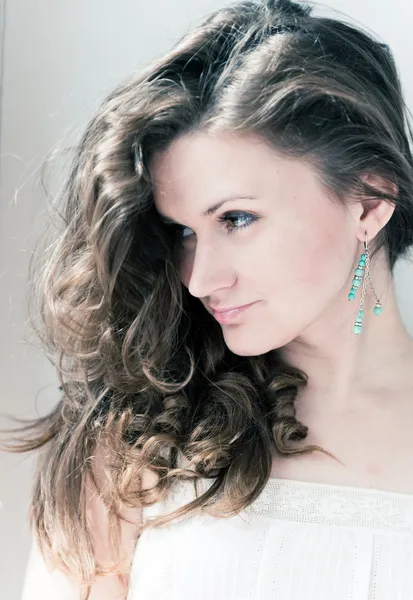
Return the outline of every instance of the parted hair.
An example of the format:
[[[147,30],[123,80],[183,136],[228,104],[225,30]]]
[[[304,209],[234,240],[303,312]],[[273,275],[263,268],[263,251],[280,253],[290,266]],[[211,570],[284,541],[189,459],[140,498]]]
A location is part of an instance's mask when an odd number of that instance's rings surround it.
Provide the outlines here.
[[[396,206],[391,219],[375,238],[371,258],[384,246],[390,270],[413,243],[413,185],[412,132],[397,70],[390,49],[371,34],[341,20],[314,15],[311,7],[286,0],[259,3],[245,0],[218,9],[179,40],[167,53],[117,86],[99,106],[79,140],[60,197],[63,227],[53,244],[30,267],[30,293],[34,332],[59,375],[60,391],[55,408],[46,416],[19,424],[9,450],[22,452],[39,449],[31,508],[31,522],[44,553],[58,566],[74,571],[87,586],[108,569],[96,559],[85,504],[85,480],[91,476],[111,515],[114,543],[119,541],[120,506],[147,506],[165,497],[175,480],[213,478],[210,489],[172,515],[143,524],[142,531],[203,509],[217,515],[234,515],[255,500],[269,479],[274,453],[283,455],[323,450],[305,443],[308,428],[295,417],[295,397],[307,382],[307,374],[282,360],[276,349],[260,356],[237,356],[225,345],[220,326],[182,284],[174,259],[174,232],[160,220],[153,202],[153,187],[148,166],[153,155],[164,150],[179,136],[195,131],[254,132],[287,156],[309,160],[335,201],[345,202],[348,194],[382,199]],[[397,196],[368,186],[362,175],[376,173],[397,185]],[[103,447],[105,485],[97,485],[92,460]],[[152,490],[142,489],[141,478],[145,469],[154,473],[158,481]],[[179,464],[179,455],[186,459],[186,467]]]

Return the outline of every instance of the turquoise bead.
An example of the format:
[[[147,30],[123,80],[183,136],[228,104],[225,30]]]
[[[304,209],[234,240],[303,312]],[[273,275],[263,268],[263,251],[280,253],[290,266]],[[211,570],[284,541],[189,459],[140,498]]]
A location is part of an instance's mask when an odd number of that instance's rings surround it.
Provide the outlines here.
[[[352,282],[353,287],[359,287],[361,285],[361,281],[356,279],[355,278]]]
[[[353,328],[354,333],[359,334],[362,332],[362,326],[360,325],[355,325]]]
[[[353,300],[355,298],[355,294],[351,292],[348,295],[348,299],[351,300]]]
[[[374,312],[376,315],[380,315],[382,312],[382,307],[380,306],[375,306],[374,308]]]
[[[358,267],[355,271],[355,275],[360,276],[362,276],[364,272],[364,270],[359,268]]]
[[[360,265],[358,266],[363,266],[363,268],[366,264],[365,260],[361,259],[360,259],[358,264]]]
[[[366,259],[366,255],[367,254],[363,253],[360,258],[360,260],[365,260]]]

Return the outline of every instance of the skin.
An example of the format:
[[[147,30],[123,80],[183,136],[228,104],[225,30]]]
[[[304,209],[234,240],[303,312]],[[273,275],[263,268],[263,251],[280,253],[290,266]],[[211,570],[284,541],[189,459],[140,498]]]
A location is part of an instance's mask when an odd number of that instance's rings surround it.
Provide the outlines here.
[[[232,306],[259,301],[232,325],[222,325],[224,339],[230,349],[240,355],[255,355],[278,349],[288,361],[304,370],[309,378],[308,386],[296,399],[297,417],[310,427],[307,442],[318,444],[335,455],[337,461],[320,453],[287,457],[274,455],[272,477],[378,489],[413,494],[412,375],[413,342],[403,324],[397,307],[393,283],[383,252],[371,264],[371,278],[384,309],[380,316],[373,315],[374,300],[367,289],[363,334],[358,338],[351,329],[359,306],[360,292],[352,303],[346,299],[367,231],[369,243],[391,218],[394,209],[384,201],[350,202],[345,207],[332,202],[309,164],[283,157],[253,136],[218,135],[214,137],[199,133],[175,141],[167,151],[155,157],[150,167],[154,183],[154,201],[158,211],[183,225],[182,239],[177,246],[177,263],[183,284],[210,311],[209,304]],[[51,593],[43,598],[79,598],[79,592],[64,575],[49,572],[37,552],[31,563],[24,600],[38,597],[38,589]],[[92,523],[98,556],[103,561],[112,559],[112,547],[107,535],[107,511],[92,486],[88,486],[88,513]],[[92,588],[91,600],[111,600],[124,598],[125,592],[113,574],[96,581]],[[130,522],[122,522],[122,548],[133,550],[139,530],[141,510],[124,508],[123,513]],[[229,225],[217,220],[228,212],[234,218],[234,211],[254,214],[259,218],[248,227],[229,233]],[[200,214],[227,195],[238,196],[207,217]],[[101,456],[96,454],[96,475],[98,482],[102,475]],[[153,475],[146,473],[142,484],[149,489],[155,482]],[[239,215],[230,222],[236,228],[249,219]],[[369,178],[370,183],[386,188],[389,182]],[[240,200],[241,195],[256,196],[255,200]]]
[[[308,443],[318,444],[335,455],[335,460],[319,453],[289,457],[274,456],[273,476],[413,493],[413,404],[411,400],[413,385],[413,341],[402,321],[396,301],[394,285],[383,248],[370,265],[371,279],[384,310],[379,317],[373,313],[375,300],[368,285],[364,305],[365,314],[362,335],[355,336],[353,326],[360,305],[361,287],[352,303],[348,301],[348,295],[367,232],[369,246],[391,217],[395,208],[388,202],[370,199],[356,200],[349,196],[345,205],[331,199],[313,167],[302,160],[287,158],[253,134],[220,133],[213,136],[199,131],[177,138],[167,150],[154,156],[150,168],[154,189],[156,211],[180,224],[176,253],[177,264],[182,282],[210,313],[210,304],[225,307],[257,302],[231,324],[221,325],[225,343],[237,355],[258,355],[277,348],[288,362],[304,370],[309,378],[308,385],[296,398],[297,417],[309,427]],[[397,191],[391,183],[382,178],[365,174],[369,183],[386,191]],[[234,196],[213,214],[204,217],[205,210],[228,196]],[[256,199],[241,199],[252,195]]]

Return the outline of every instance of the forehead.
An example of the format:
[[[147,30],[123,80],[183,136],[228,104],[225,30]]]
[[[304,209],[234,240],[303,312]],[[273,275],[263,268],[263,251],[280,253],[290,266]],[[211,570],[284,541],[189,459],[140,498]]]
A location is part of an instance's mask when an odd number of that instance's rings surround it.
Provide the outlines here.
[[[270,153],[274,153],[271,157],[273,163],[275,156],[274,151],[260,138],[251,134],[238,135],[233,133],[210,134],[202,132],[196,132],[179,137],[164,151],[154,155],[149,166],[154,185],[158,188],[165,185],[174,186],[184,186],[196,184],[198,180],[200,185],[204,185],[207,181],[210,186],[218,178],[222,180],[228,180],[235,177],[241,178],[246,175],[261,163],[265,154],[270,158]],[[198,178],[193,178],[195,173]]]
[[[285,157],[270,146],[266,140],[252,133],[241,133],[223,132],[212,135],[205,132],[195,132],[178,137],[166,150],[153,156],[149,166],[155,205],[164,214],[173,210],[177,202],[182,207],[193,205],[206,206],[224,197],[236,195],[246,195],[268,197],[269,191],[279,194],[290,194],[297,190],[297,181],[303,186],[315,185],[315,173],[302,161]]]

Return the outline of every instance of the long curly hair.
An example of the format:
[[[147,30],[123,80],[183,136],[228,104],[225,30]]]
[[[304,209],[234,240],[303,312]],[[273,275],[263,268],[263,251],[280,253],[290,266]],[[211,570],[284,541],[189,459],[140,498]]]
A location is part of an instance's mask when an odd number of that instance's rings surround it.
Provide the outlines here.
[[[393,216],[376,238],[371,257],[384,245],[392,272],[395,262],[413,244],[413,161],[410,146],[412,135],[397,70],[389,48],[369,34],[341,21],[313,15],[311,7],[286,0],[264,2],[240,1],[209,14],[205,21],[182,37],[169,52],[117,87],[100,105],[78,144],[61,196],[63,228],[51,246],[30,266],[30,296],[33,327],[59,376],[61,397],[49,415],[20,424],[9,450],[23,452],[40,448],[31,507],[31,522],[44,553],[53,557],[56,564],[76,572],[83,583],[90,584],[105,568],[96,560],[85,505],[85,480],[94,476],[92,463],[98,448],[106,447],[104,470],[107,484],[99,490],[111,515],[116,542],[121,506],[147,506],[165,497],[175,480],[214,479],[206,492],[174,513],[143,524],[142,529],[161,525],[203,509],[217,515],[235,515],[258,497],[270,477],[274,452],[284,455],[324,449],[304,444],[309,429],[296,418],[294,402],[299,390],[307,385],[307,374],[282,360],[276,349],[260,356],[237,356],[225,345],[220,326],[181,283],[174,261],[174,237],[161,221],[153,204],[153,187],[148,166],[151,158],[180,136],[193,131],[255,132],[286,155],[310,160],[333,197],[344,203],[348,193],[383,199],[395,205]],[[397,185],[397,196],[369,187],[361,176],[367,172],[382,175]],[[144,469],[156,475],[157,483],[149,491],[141,486]]]

